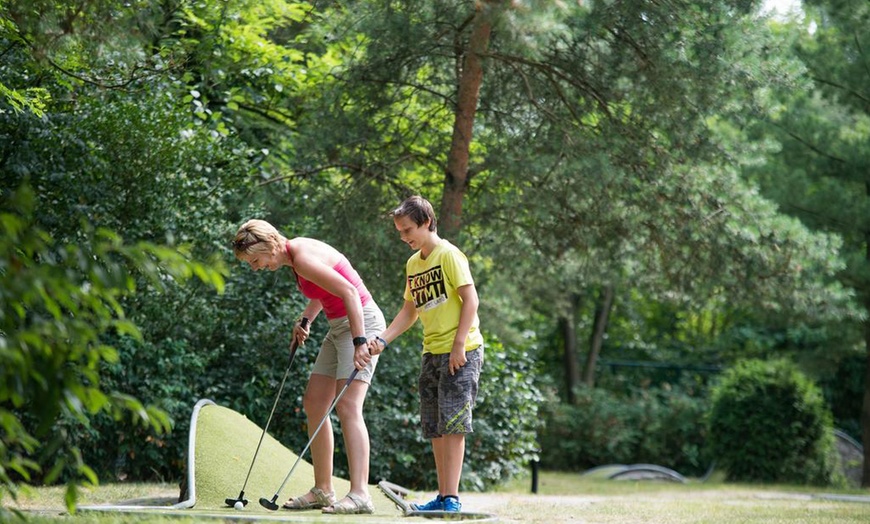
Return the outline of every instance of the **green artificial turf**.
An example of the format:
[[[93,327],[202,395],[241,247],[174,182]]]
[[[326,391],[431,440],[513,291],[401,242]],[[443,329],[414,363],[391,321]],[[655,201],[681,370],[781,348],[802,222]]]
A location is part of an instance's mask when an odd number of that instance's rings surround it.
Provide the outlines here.
[[[196,425],[194,482],[195,488],[195,509],[217,509],[226,507],[225,498],[237,498],[243,484],[263,429],[239,413],[227,408],[212,404],[201,407]],[[269,434],[264,438],[245,490],[245,496],[249,501],[244,511],[272,513],[260,506],[258,500],[262,497],[272,499],[298,457]],[[302,495],[314,485],[313,468],[304,456],[275,501],[280,505],[290,497]],[[401,513],[394,503],[376,486],[369,486],[376,513],[394,515]],[[333,477],[333,485],[337,496],[341,498],[350,490],[349,480]]]
[[[200,404],[191,425],[193,449],[187,451],[194,456],[192,489],[183,494],[184,503],[175,504],[163,498],[154,500],[120,501],[116,503],[79,507],[81,511],[151,513],[180,516],[248,519],[260,517],[312,521],[338,517],[321,514],[320,510],[293,511],[280,508],[276,511],[267,510],[259,502],[260,498],[271,500],[277,494],[276,502],[280,507],[288,498],[305,494],[314,484],[313,466],[303,457],[285,484],[285,479],[296,461],[298,456],[267,433],[264,437],[245,489],[244,498],[249,501],[241,511],[226,505],[227,498],[238,499],[263,430],[239,412],[205,401]],[[403,511],[377,486],[369,485],[369,492],[375,507],[375,516],[395,518],[404,515]],[[350,481],[333,476],[333,487],[339,500],[350,490]]]

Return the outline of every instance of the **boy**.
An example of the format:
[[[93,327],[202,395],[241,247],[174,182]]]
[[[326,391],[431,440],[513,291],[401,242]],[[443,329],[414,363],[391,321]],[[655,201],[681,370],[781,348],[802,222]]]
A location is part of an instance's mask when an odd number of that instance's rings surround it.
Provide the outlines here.
[[[412,504],[412,510],[460,512],[459,487],[465,451],[465,434],[472,432],[472,412],[477,392],[484,351],[477,313],[479,301],[466,257],[460,250],[437,234],[436,218],[431,204],[418,195],[407,199],[391,213],[401,239],[417,252],[406,263],[406,282],[403,306],[389,326],[381,335],[370,340],[369,349],[374,356],[380,353],[394,340],[420,319],[423,326],[423,351],[419,381],[421,422],[424,436],[431,440],[438,481],[438,496],[426,504]]]

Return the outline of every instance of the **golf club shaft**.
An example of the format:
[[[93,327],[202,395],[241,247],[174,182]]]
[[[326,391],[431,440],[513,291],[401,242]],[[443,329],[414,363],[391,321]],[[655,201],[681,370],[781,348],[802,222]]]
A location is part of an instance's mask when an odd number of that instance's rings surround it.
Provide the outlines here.
[[[275,494],[272,500],[275,501],[280,493],[283,489],[304,455],[307,451],[330,415],[355,378],[359,370],[355,368],[325,414],[304,448],[298,455],[296,460],[285,478]]]
[[[261,435],[242,488],[243,493],[250,476],[260,448],[274,414],[277,405],[293,363],[299,344],[295,337],[294,338],[291,347],[290,357],[288,366],[284,374],[277,394],[272,407],[269,417]],[[307,327],[309,320],[303,316],[300,324],[303,329]],[[240,494],[240,499],[244,496]]]

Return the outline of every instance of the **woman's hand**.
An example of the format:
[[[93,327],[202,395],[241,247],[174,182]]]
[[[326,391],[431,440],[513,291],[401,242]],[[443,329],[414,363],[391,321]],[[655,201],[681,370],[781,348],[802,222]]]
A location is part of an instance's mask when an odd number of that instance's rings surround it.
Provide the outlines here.
[[[356,369],[361,370],[365,368],[369,363],[371,361],[372,355],[369,351],[368,343],[355,347],[354,352],[354,362]]]
[[[291,341],[295,340],[298,345],[303,345],[309,336],[310,332],[310,325],[307,319],[303,318],[296,322],[293,329]]]

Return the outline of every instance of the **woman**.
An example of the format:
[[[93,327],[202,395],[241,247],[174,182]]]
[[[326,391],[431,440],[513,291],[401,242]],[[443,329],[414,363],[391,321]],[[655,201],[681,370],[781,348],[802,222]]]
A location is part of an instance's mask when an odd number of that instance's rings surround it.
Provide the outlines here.
[[[363,415],[363,405],[377,362],[368,352],[366,338],[379,333],[385,329],[384,316],[359,276],[344,255],[331,246],[316,239],[300,237],[287,239],[268,222],[254,219],[240,226],[233,242],[234,255],[255,270],[266,269],[273,271],[285,266],[293,271],[299,289],[309,301],[293,330],[293,337],[300,345],[309,337],[309,329],[302,327],[302,317],[312,322],[322,310],[329,324],[329,331],[324,339],[313,368],[303,399],[303,405],[308,419],[309,435],[313,433],[354,368],[359,370],[357,376],[335,408],[342,427],[347,454],[351,488],[344,498],[337,501],[332,484],[334,438],[329,418],[310,446],[316,484],[309,492],[289,500],[282,506],[286,509],[321,509],[325,513],[353,514],[372,513],[374,509],[368,489],[370,442]]]

